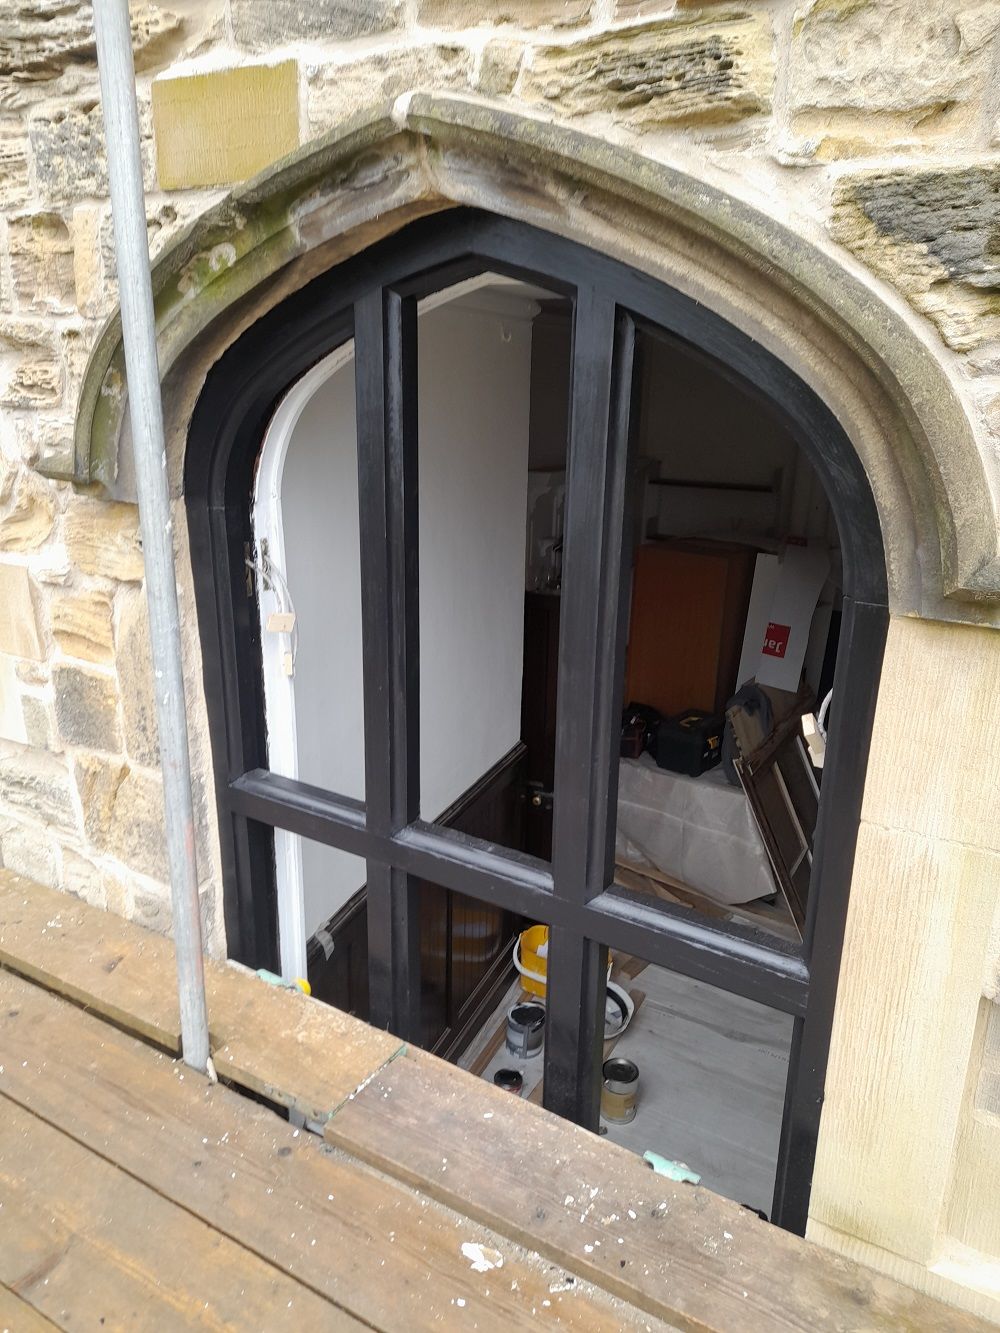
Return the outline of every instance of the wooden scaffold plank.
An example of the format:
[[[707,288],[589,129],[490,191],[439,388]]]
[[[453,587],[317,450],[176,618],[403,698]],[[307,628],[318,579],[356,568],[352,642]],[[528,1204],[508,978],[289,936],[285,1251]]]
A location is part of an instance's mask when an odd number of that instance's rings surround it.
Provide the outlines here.
[[[0,973],[0,1046],[5,1054],[0,1090],[7,1097],[262,1258],[375,1328],[416,1330],[444,1328],[459,1315],[481,1328],[520,1328],[538,1324],[603,1333],[646,1326],[648,1322],[616,1300],[525,1254],[482,1226],[330,1152],[316,1136],[298,1132],[272,1112],[223,1087],[210,1084],[182,1066],[11,974]]]
[[[170,940],[74,899],[0,869],[0,963],[47,988],[111,1020],[115,1024],[176,1054],[181,1050],[174,951]],[[364,1081],[405,1049],[397,1038],[295,992],[267,985],[255,975],[206,959],[206,981],[213,1060],[218,1074],[283,1106],[292,1106],[309,1120],[321,1122]]]
[[[326,1125],[327,1140],[508,1236],[536,1247],[540,1253],[680,1329],[774,1333],[775,1329],[830,1333],[927,1328],[985,1332],[990,1325],[970,1314],[955,1310],[761,1221],[754,1214],[712,1193],[654,1175],[636,1155],[417,1050],[376,1077]],[[483,1110],[503,1105],[504,1113],[487,1122]]]

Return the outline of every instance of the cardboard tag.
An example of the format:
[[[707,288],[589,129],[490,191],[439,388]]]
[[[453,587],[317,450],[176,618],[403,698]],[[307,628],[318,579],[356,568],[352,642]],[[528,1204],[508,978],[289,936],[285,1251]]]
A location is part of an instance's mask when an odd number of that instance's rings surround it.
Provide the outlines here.
[[[272,612],[267,617],[266,626],[267,632],[278,633],[291,633],[295,623],[295,612]]]

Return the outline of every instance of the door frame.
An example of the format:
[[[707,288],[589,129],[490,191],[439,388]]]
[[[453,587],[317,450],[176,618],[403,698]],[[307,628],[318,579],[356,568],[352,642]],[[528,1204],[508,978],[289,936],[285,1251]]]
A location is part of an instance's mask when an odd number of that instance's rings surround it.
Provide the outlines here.
[[[850,439],[818,395],[773,354],[705,306],[629,266],[529,225],[458,208],[413,224],[311,282],[244,332],[211,370],[192,418],[184,472],[220,820],[227,933],[234,956],[257,965],[277,965],[272,829],[279,827],[367,858],[372,1020],[408,1038],[419,995],[416,881],[427,879],[551,925],[545,1105],[594,1129],[597,1125],[606,948],[610,946],[782,1010],[794,1018],[773,1217],[786,1228],[804,1232],[863,786],[888,615],[884,550],[871,486]],[[823,482],[840,532],[844,566],[844,601],[837,669],[838,706],[830,732],[805,938],[800,949],[733,923],[703,922],[681,909],[639,903],[612,891],[617,722],[624,658],[627,485],[636,332],[646,324],[680,338],[781,415]],[[421,821],[417,796],[416,302],[486,270],[544,286],[574,302],[574,329],[556,773],[557,802],[551,865]],[[259,616],[245,570],[252,476],[265,429],[288,385],[351,336],[355,338],[365,657],[366,803],[350,800],[269,771],[262,695]]]
[[[265,632],[269,611],[295,611],[282,573],[286,568],[283,510],[281,502],[283,471],[295,427],[311,398],[327,380],[353,362],[353,344],[341,346],[299,378],[281,399],[264,435],[253,490],[251,519],[253,539],[248,565],[256,576],[263,689],[269,763],[275,770],[297,779],[299,770],[294,672],[285,672],[282,659],[286,651],[294,654],[294,637]],[[274,831],[275,882],[280,972],[286,980],[306,977],[308,971],[301,846],[299,836],[277,827]]]

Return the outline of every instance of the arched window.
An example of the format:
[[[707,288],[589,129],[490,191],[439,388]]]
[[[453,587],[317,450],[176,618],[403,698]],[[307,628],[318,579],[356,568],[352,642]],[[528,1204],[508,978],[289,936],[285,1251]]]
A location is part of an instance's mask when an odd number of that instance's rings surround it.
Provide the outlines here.
[[[791,1045],[773,1208],[775,1222],[803,1231],[872,716],[887,620],[885,562],[874,500],[858,455],[829,409],[787,366],[739,330],[682,294],[619,262],[520,223],[458,209],[418,222],[313,281],[258,321],[231,346],[210,373],[191,423],[185,480],[212,735],[224,865],[227,932],[232,955],[254,966],[281,967],[281,933],[307,929],[278,890],[294,852],[282,838],[303,839],[364,863],[367,1015],[407,1039],[421,1041],[421,885],[549,929],[544,1105],[591,1128],[597,1128],[608,947],[788,1015]],[[833,710],[815,836],[784,858],[797,899],[797,933],[789,938],[723,912],[709,917],[681,901],[646,898],[616,876],[615,831],[635,524],[639,362],[665,340],[761,405],[805,454],[833,512],[842,564]],[[563,311],[569,333],[567,434],[552,765],[551,846],[508,846],[421,806],[421,756],[433,741],[421,732],[421,496],[429,482],[421,473],[418,303],[486,274],[527,284]],[[264,443],[306,372],[335,367],[341,384],[355,383],[358,540],[354,570],[324,569],[327,583],[349,577],[360,582],[358,655],[364,696],[354,702],[364,782],[354,791],[336,790],[274,762],[276,715],[265,666],[291,655],[293,603],[266,599],[286,575],[260,549]]]

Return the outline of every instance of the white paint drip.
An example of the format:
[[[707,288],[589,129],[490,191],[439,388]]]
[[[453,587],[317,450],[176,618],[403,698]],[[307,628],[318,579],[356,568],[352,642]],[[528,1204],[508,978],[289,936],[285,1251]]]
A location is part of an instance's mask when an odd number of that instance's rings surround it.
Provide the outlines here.
[[[501,1268],[504,1262],[503,1256],[498,1250],[473,1242],[464,1242],[461,1247],[462,1254],[469,1260],[473,1271],[484,1273]]]

